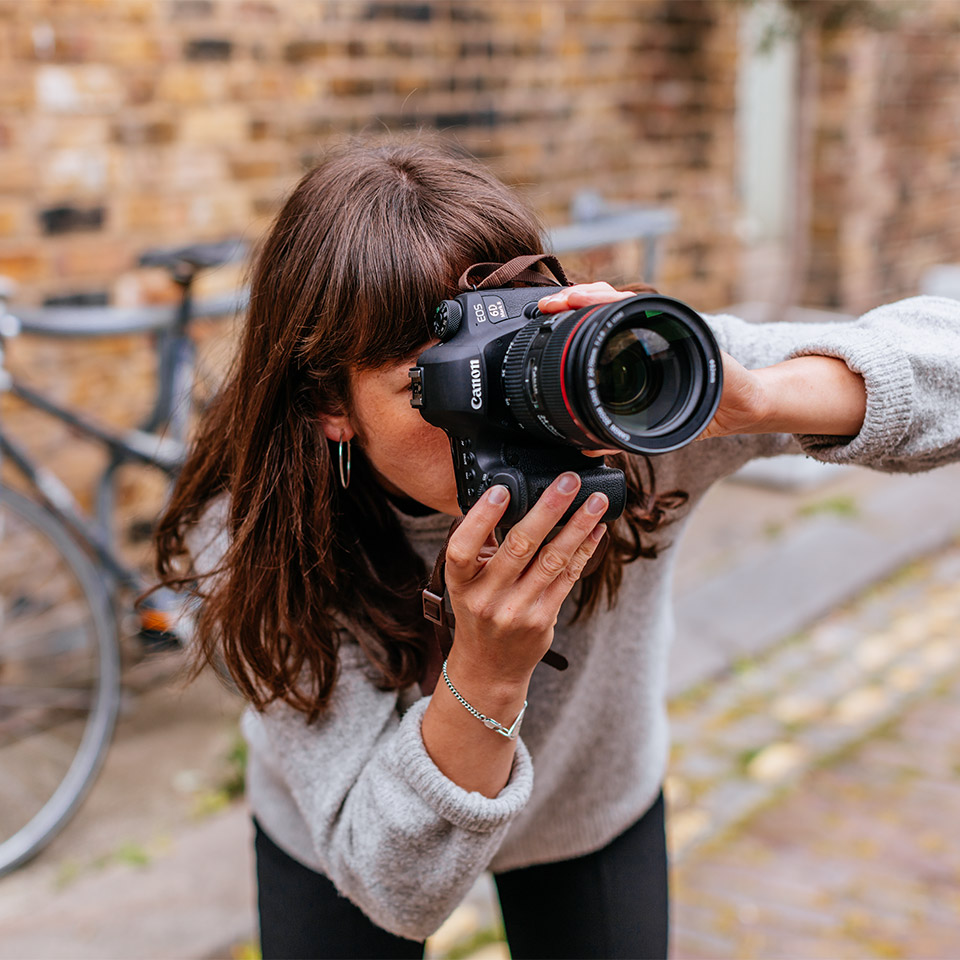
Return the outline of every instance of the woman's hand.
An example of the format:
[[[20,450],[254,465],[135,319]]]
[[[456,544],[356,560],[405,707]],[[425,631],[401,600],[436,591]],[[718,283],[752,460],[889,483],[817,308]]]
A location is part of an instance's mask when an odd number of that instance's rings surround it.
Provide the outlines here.
[[[456,619],[455,639],[448,658],[448,673],[459,694],[478,711],[510,727],[523,707],[531,673],[551,644],[560,607],[603,537],[606,527],[598,522],[608,507],[605,495],[594,492],[547,544],[542,543],[571,505],[581,482],[576,473],[564,473],[550,486],[527,514],[497,545],[494,533],[510,499],[506,487],[492,486],[474,505],[449,540],[446,553],[446,585]],[[439,683],[423,718],[421,729],[426,749],[440,771],[463,788],[495,798],[510,776],[516,742],[490,731],[463,707],[444,683]]]
[[[456,621],[455,641],[451,656],[451,675],[454,658],[461,681],[494,695],[525,687],[531,673],[551,643],[561,604],[573,587],[606,530],[599,522],[608,505],[607,496],[594,492],[547,544],[543,540],[559,524],[581,485],[577,473],[567,472],[556,479],[519,523],[510,529],[498,547],[493,534],[506,509],[509,497],[506,487],[494,486],[472,507],[448,543],[446,555],[446,583]]]
[[[723,387],[720,402],[713,418],[707,428],[695,439],[699,440],[741,433],[753,433],[764,432],[764,423],[767,413],[766,397],[760,379],[754,371],[748,370],[727,353],[721,351],[723,374]]]
[[[542,313],[554,313],[626,299],[636,295],[633,291],[618,291],[607,282],[594,282],[559,288],[557,292],[538,300],[538,307]]]

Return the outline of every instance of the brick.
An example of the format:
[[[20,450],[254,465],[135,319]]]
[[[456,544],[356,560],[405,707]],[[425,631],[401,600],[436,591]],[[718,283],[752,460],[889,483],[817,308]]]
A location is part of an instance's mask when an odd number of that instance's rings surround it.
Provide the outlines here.
[[[182,20],[189,20],[209,18],[213,14],[215,7],[213,0],[168,0],[164,7],[171,19]]]
[[[180,237],[189,235],[187,228],[187,212],[188,201],[181,196],[155,195],[141,195],[128,197],[116,204],[116,214],[117,228],[122,231],[151,232],[156,236],[156,231],[160,231],[162,235],[169,236],[171,231],[180,231]],[[158,237],[156,242],[162,242]]]
[[[12,237],[16,236],[22,238],[23,234],[27,228],[28,219],[26,202],[0,199],[0,238]]]
[[[241,106],[225,106],[185,110],[181,118],[181,141],[185,144],[191,145],[239,143],[246,139],[247,123],[245,112]]]
[[[435,12],[433,4],[429,3],[399,2],[371,2],[366,5],[363,16],[367,20],[394,20],[418,22],[423,23],[432,20]]]
[[[220,38],[198,38],[187,41],[184,50],[184,55],[187,60],[198,61],[227,61],[232,57],[234,45],[232,41]]]
[[[12,194],[19,195],[35,190],[37,186],[37,169],[30,161],[30,157],[22,151],[12,152],[2,151],[0,155],[0,196]]]
[[[148,120],[132,119],[128,121],[121,121],[113,126],[111,132],[111,140],[115,143],[125,146],[140,145],[157,145],[168,144],[176,139],[178,130],[176,123],[172,120]]]
[[[10,253],[0,252],[0,275],[8,277],[20,284],[35,283],[43,274],[46,263],[38,251],[26,250],[21,249],[16,252]]]
[[[38,67],[35,73],[35,90],[36,104],[39,108],[56,113],[82,113],[117,110],[121,107],[125,99],[124,87],[116,71],[102,64],[86,64],[74,66],[45,65]]]
[[[232,177],[237,180],[243,180],[260,179],[280,176],[284,173],[288,166],[284,158],[275,151],[258,156],[241,156],[230,160],[229,166]]]
[[[330,48],[326,42],[317,40],[299,40],[288,43],[284,50],[284,59],[290,64],[298,64],[325,57],[328,53]]]
[[[88,236],[66,239],[60,243],[52,257],[52,267],[61,276],[82,279],[87,282],[95,281],[112,282],[116,276],[134,266],[134,249],[129,239],[112,235],[92,239]]]
[[[222,71],[198,64],[170,64],[161,73],[156,85],[155,96],[158,101],[178,105],[198,104],[218,101],[224,98],[227,87],[227,79]]]
[[[103,228],[105,217],[105,208],[101,206],[83,208],[71,205],[61,205],[40,210],[38,215],[43,233],[51,235],[83,231],[97,231]]]
[[[105,191],[108,182],[109,160],[108,153],[104,149],[68,148],[49,152],[44,156],[42,166],[42,180],[45,189],[53,194],[76,197],[90,194],[99,195]]]

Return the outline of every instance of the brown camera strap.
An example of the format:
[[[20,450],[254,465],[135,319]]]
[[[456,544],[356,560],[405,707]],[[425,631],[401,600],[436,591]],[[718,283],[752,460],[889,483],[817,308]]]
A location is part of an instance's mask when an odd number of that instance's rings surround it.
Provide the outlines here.
[[[505,263],[477,263],[466,269],[459,279],[459,289],[463,292],[474,290],[493,289],[505,287],[513,283],[525,283],[539,286],[550,285],[564,286],[570,283],[558,259],[552,254],[537,254],[517,257]],[[529,269],[538,263],[545,265],[552,275],[548,275]]]

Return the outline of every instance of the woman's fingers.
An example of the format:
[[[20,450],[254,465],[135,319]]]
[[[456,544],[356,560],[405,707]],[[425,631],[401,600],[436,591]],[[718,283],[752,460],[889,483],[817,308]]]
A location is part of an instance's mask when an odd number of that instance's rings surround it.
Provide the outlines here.
[[[580,487],[580,477],[569,471],[556,479],[522,520],[508,531],[502,543],[496,549],[493,533],[506,508],[508,496],[506,488],[492,487],[470,510],[448,543],[446,555],[446,580],[454,586],[470,583],[482,570],[487,588],[492,591],[515,590],[531,601],[566,573],[568,581],[564,596],[579,575],[579,569],[570,580],[568,567],[590,543],[589,537],[608,507],[608,499],[604,494],[592,493],[549,543],[542,542],[560,523]]]
[[[541,603],[548,607],[559,609],[574,585],[579,579],[587,563],[599,547],[606,530],[606,525],[598,524],[590,532],[586,538],[582,541],[570,561],[559,576],[545,588],[541,596]]]
[[[553,481],[523,518],[507,532],[496,554],[486,565],[485,575],[493,589],[511,589],[534,557],[547,535],[558,525],[573,501],[580,486],[580,477],[571,471],[563,474]]]
[[[586,284],[579,284],[561,289],[556,293],[540,299],[538,303],[538,307],[542,313],[554,313],[592,305],[613,302],[635,296],[632,291],[618,291],[605,281]]]
[[[578,569],[571,578],[571,565],[586,546],[588,556],[592,553],[591,536],[608,506],[608,499],[603,493],[592,493],[552,540],[541,548],[518,581],[518,588],[531,600],[543,593],[557,581],[568,580],[564,596],[580,574]]]
[[[467,513],[447,544],[445,576],[447,581],[455,584],[467,582],[477,574],[491,555],[490,545],[495,545],[494,532],[507,507],[509,500],[509,491],[504,485],[494,485],[488,489]]]

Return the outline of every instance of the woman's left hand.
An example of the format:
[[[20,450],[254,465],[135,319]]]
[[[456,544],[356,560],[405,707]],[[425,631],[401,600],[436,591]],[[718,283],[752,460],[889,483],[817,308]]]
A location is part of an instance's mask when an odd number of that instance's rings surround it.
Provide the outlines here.
[[[739,433],[756,433],[764,430],[765,397],[761,382],[754,371],[748,370],[732,357],[721,351],[724,383],[720,403],[713,419],[706,429],[697,439],[704,439]],[[604,281],[561,288],[557,293],[541,299],[537,304],[542,313],[553,313],[622,300],[635,295],[632,291],[619,291]]]

